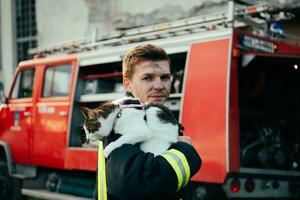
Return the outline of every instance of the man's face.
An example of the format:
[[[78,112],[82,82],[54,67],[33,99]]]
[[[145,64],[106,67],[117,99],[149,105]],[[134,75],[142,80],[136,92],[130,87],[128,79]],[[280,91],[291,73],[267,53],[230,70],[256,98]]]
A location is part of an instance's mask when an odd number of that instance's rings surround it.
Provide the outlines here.
[[[171,84],[171,76],[169,63],[166,59],[161,61],[144,61],[139,63],[134,66],[134,70],[131,78],[124,78],[123,82],[125,87],[128,92],[132,93],[134,97],[139,98],[141,102],[146,103],[157,103],[164,104],[168,97],[170,92]]]

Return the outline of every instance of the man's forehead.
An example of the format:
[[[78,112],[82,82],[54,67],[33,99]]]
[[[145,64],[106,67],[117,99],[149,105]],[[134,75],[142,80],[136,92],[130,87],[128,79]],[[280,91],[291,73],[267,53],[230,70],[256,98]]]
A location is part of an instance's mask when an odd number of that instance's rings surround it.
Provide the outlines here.
[[[144,68],[153,68],[151,67],[158,68],[170,68],[169,63],[168,61],[163,60],[161,61],[145,61],[138,64],[136,65],[141,67]]]
[[[170,72],[170,68],[168,66],[164,65],[159,65],[160,64],[156,65],[149,65],[145,66],[139,70],[138,70],[140,73],[147,74],[145,73],[149,74],[153,74],[157,73],[162,74],[169,74]]]
[[[152,62],[147,64],[144,66],[153,67],[157,67],[161,68],[163,65],[160,63],[154,62]]]

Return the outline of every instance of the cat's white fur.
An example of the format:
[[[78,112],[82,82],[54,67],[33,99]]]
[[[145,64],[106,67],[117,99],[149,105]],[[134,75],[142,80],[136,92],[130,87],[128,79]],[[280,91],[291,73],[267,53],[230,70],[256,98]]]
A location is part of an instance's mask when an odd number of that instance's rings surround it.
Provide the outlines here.
[[[133,108],[126,108],[118,111],[122,113],[122,115],[120,118],[116,118],[114,126],[114,132],[123,135],[115,141],[110,143],[104,150],[106,156],[107,156],[115,149],[123,145],[124,144],[135,144],[146,140],[150,138],[151,134],[150,130],[147,126],[146,122],[143,120],[144,116],[144,111]]]
[[[102,118],[97,118],[101,124],[101,128],[94,133],[89,133],[84,124],[84,128],[86,135],[87,139],[92,143],[98,142],[98,140],[109,135],[113,128],[115,133],[118,133],[122,135],[120,138],[115,141],[110,143],[104,150],[105,156],[108,157],[111,152],[115,149],[125,144],[134,144],[141,143],[140,149],[145,152],[152,152],[155,156],[164,153],[169,147],[173,143],[177,142],[178,130],[178,126],[171,123],[162,123],[157,116],[157,112],[161,110],[157,107],[151,107],[151,106],[145,110],[141,110],[134,108],[118,108],[110,114],[106,119]],[[118,105],[122,103],[125,99],[124,98],[113,101],[113,103]],[[122,113],[120,118],[117,117],[118,113]],[[147,121],[143,120],[146,113]]]
[[[140,148],[145,152],[150,152],[154,154],[156,157],[156,155],[160,155],[165,152],[167,151],[171,144],[177,142],[178,132],[178,126],[171,123],[162,123],[157,116],[157,113],[161,111],[160,108],[156,107],[149,107],[146,111],[148,129],[149,128],[151,132],[151,137],[146,140],[142,143],[141,144]]]
[[[116,116],[118,112],[118,110],[114,110],[106,119],[102,118],[98,118],[99,123],[100,121],[101,127],[101,128],[97,130],[97,131],[93,133],[89,133],[89,132],[87,129],[85,123],[83,127],[84,129],[86,134],[86,138],[89,142],[93,143],[93,144],[98,142],[98,140],[109,135],[113,128],[114,123]]]

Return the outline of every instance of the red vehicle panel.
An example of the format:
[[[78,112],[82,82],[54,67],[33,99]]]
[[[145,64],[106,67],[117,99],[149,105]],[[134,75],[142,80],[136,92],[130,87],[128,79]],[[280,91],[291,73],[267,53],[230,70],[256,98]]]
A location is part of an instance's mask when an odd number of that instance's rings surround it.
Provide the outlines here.
[[[193,143],[202,157],[203,163],[200,172],[194,178],[194,180],[201,181],[205,181],[223,183],[227,172],[227,157],[226,153],[228,148],[226,119],[228,114],[227,110],[228,94],[227,82],[228,80],[228,57],[230,50],[230,38],[204,42],[192,45],[189,60],[189,64],[186,79],[184,94],[182,116],[182,123],[186,126],[185,133],[193,138]]]
[[[27,113],[32,113],[32,102],[17,102],[15,101],[8,104],[7,115],[7,119],[5,126],[9,128],[4,132],[5,137],[3,139],[6,141],[10,141],[11,146],[11,150],[14,156],[13,159],[21,163],[26,164],[30,163],[29,157],[30,153],[30,136],[32,132],[31,128],[32,122],[31,116],[27,116]]]
[[[15,98],[8,99],[8,104],[7,108],[3,111],[7,116],[7,120],[4,125],[4,131],[3,136],[4,141],[10,142],[13,159],[20,163],[24,164],[28,164],[32,161],[30,159],[31,157],[32,133],[32,114],[34,107],[34,100],[35,96],[32,93],[32,97],[28,97],[24,96],[25,97],[19,99]],[[12,89],[17,88],[21,81],[20,78],[17,81],[17,77],[23,76],[23,71],[19,70],[16,71]],[[30,71],[35,69],[31,66],[25,68],[22,70]],[[33,84],[32,88],[35,90],[36,84],[33,79],[33,82],[27,84]],[[15,95],[13,96],[20,95],[15,92],[11,91],[10,96]]]
[[[66,151],[65,164],[65,168],[68,169],[86,170],[91,171],[96,171],[97,167],[97,151],[94,149],[87,149],[89,150],[84,149],[72,148],[68,148]]]
[[[67,136],[69,129],[70,111],[71,101],[73,93],[73,87],[74,79],[77,67],[76,62],[72,60],[62,60],[58,62],[50,62],[46,65],[40,66],[40,77],[44,77],[40,81],[35,115],[37,122],[35,126],[35,132],[33,148],[34,163],[43,166],[49,166],[57,168],[64,168],[65,158],[65,153],[67,145]],[[66,79],[66,86],[52,84],[47,90],[47,84],[45,80],[48,76],[52,79]],[[60,91],[62,86],[65,91]]]

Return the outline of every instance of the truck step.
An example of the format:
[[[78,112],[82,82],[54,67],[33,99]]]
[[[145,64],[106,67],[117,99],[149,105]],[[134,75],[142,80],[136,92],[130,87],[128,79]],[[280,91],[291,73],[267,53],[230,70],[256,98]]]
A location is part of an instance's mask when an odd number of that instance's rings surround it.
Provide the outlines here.
[[[53,192],[47,190],[37,189],[22,189],[22,195],[30,197],[33,197],[48,200],[72,200],[93,200],[89,198],[79,197],[72,195],[64,194]]]
[[[18,173],[14,173],[10,175],[16,178],[21,179],[34,178],[35,176],[30,175],[32,174],[24,174]]]

